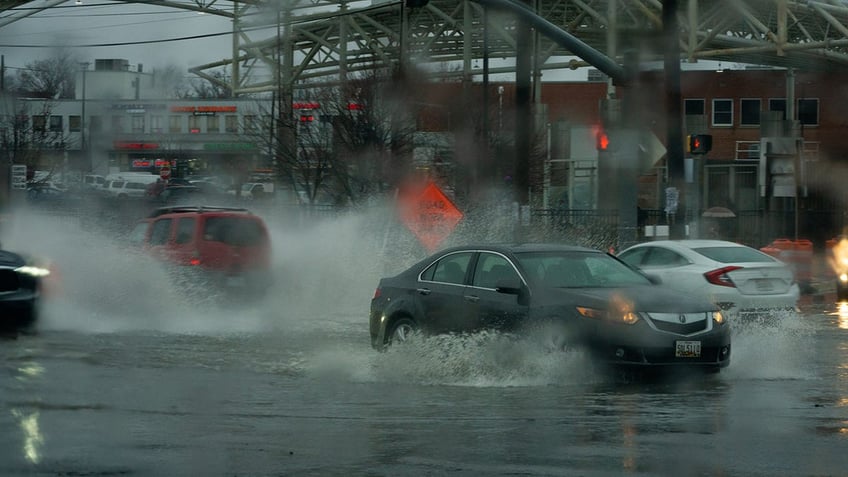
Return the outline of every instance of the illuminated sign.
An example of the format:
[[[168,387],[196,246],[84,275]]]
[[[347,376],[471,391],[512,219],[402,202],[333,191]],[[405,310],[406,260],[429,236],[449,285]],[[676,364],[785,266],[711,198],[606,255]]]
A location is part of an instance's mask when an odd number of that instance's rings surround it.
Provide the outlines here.
[[[171,112],[207,113],[230,112],[237,112],[237,106],[208,106],[172,106],[170,109]]]
[[[310,109],[318,109],[320,108],[320,104],[316,102],[297,102],[293,103],[292,107],[297,110]]]
[[[135,150],[143,150],[158,149],[160,144],[156,143],[134,142],[124,141],[115,141],[113,144],[114,149]]]
[[[137,159],[132,161],[131,166],[134,168],[149,168],[151,164],[151,162],[152,161],[148,160]]]

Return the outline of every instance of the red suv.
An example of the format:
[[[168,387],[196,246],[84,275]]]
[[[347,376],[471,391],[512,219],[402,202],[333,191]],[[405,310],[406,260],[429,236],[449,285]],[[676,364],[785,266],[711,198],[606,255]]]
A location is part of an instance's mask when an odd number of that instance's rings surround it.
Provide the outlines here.
[[[259,292],[265,292],[271,284],[271,248],[268,230],[263,220],[246,209],[240,208],[196,206],[174,206],[159,208],[138,223],[130,236],[131,243],[157,259],[175,266],[173,270],[180,272],[177,276],[182,279],[189,277],[193,280],[200,278],[213,285]]]

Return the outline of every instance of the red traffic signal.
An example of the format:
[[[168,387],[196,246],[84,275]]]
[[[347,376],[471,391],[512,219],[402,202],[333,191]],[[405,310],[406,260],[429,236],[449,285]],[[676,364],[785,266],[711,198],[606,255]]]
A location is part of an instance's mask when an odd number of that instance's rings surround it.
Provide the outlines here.
[[[711,149],[712,145],[712,136],[707,134],[698,134],[694,135],[690,135],[688,138],[688,149],[690,153],[695,154],[704,154],[708,153]]]
[[[596,147],[598,151],[606,151],[609,149],[610,143],[609,137],[604,130],[599,130],[596,134]]]

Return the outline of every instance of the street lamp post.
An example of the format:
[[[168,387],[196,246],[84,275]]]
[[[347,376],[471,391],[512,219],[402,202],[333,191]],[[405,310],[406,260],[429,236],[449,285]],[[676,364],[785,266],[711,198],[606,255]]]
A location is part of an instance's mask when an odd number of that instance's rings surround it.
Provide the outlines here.
[[[90,62],[81,62],[80,65],[82,68],[82,89],[81,122],[80,126],[81,140],[81,153],[83,154],[83,158],[88,158],[86,143],[86,73]]]

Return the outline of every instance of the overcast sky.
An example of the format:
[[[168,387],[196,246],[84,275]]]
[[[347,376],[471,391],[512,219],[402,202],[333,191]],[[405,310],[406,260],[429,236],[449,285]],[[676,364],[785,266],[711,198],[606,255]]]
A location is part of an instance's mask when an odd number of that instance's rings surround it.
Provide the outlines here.
[[[60,5],[37,13],[0,28],[0,55],[3,55],[6,67],[12,70],[24,67],[33,60],[57,55],[60,47],[67,47],[79,60],[93,63],[95,59],[126,59],[134,71],[140,63],[146,72],[172,65],[184,69],[232,57],[232,22],[228,18],[176,9],[129,3],[111,3],[100,0],[72,0]],[[543,78],[547,81],[577,80],[586,78],[587,69],[544,72]],[[46,0],[37,0],[14,10],[3,12],[0,22],[9,15],[20,15],[44,4]],[[231,8],[231,2],[219,2],[219,8]],[[687,67],[709,67],[708,62]],[[251,34],[254,40],[264,37],[260,34]],[[204,38],[186,39],[201,34]]]
[[[92,0],[82,0],[81,6],[72,1],[35,14],[0,28],[0,55],[4,56],[6,68],[21,68],[33,60],[57,55],[58,47],[67,47],[82,61],[92,62],[96,59],[127,59],[134,70],[136,65],[143,64],[145,72],[170,65],[186,68],[232,57],[232,42],[231,37],[232,23],[228,18],[175,9],[125,3],[115,4]],[[2,13],[4,18],[11,14],[18,14],[45,2],[41,0],[15,10]],[[193,40],[167,41],[191,36],[221,34]],[[134,41],[151,43],[132,45]],[[85,46],[115,44],[115,46]]]

